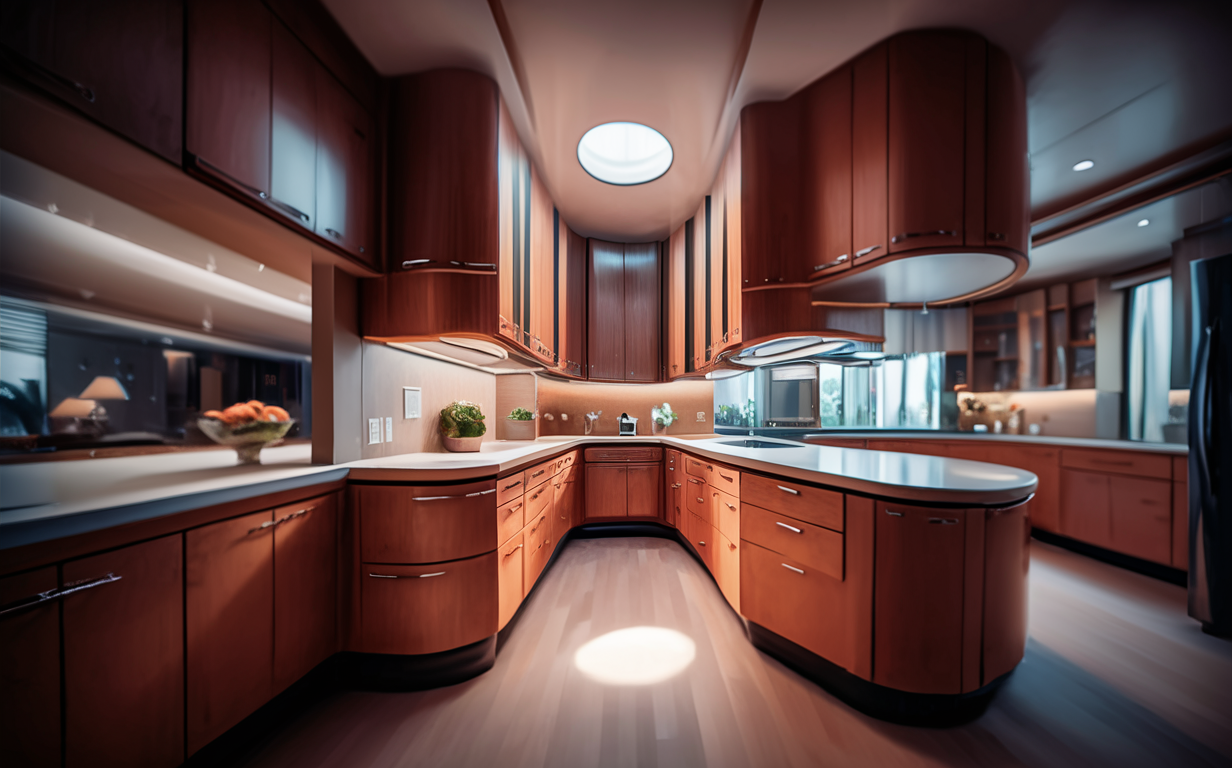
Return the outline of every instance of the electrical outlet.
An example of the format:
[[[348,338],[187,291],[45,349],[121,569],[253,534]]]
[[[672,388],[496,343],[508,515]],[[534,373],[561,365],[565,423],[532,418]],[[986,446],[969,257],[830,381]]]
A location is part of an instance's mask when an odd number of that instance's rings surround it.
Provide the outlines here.
[[[392,433],[393,429],[393,417],[385,417],[385,442],[389,443],[393,442],[393,437]]]
[[[368,445],[380,444],[382,441],[382,427],[380,418],[370,418],[368,421]]]
[[[703,422],[707,421],[705,412],[696,412],[696,418],[697,422]]]

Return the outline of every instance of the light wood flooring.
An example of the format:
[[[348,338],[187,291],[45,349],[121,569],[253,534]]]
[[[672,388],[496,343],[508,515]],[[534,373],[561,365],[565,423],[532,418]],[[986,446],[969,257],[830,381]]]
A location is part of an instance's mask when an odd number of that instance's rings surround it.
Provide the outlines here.
[[[272,736],[245,759],[248,766],[503,766],[999,766],[1228,766],[1232,760],[1232,644],[1204,635],[1185,614],[1185,590],[1036,542],[1032,544],[1029,639],[1025,659],[981,718],[960,728],[930,729],[893,725],[861,715],[750,645],[739,621],[704,570],[676,543],[650,537],[570,541],[529,601],[493,669],[471,681],[445,689],[412,693],[345,692],[327,699]],[[586,640],[635,624],[674,628],[695,640],[698,654],[689,669],[671,680],[643,688],[608,688],[589,680],[572,665],[574,653]]]

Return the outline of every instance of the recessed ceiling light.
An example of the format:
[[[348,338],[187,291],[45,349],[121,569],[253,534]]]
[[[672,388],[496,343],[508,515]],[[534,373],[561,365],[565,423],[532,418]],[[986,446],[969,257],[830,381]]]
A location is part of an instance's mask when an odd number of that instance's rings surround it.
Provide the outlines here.
[[[1076,163],[1073,167],[1073,171],[1084,171],[1093,168],[1095,164],[1092,160],[1083,160]]]
[[[603,182],[616,185],[636,185],[654,180],[665,174],[673,162],[673,151],[670,143],[660,132],[643,124],[628,122],[612,122],[599,125],[586,132],[579,142],[577,153],[580,164],[590,175]]]
[[[1142,219],[1137,222],[1137,226],[1139,227],[1143,227],[1147,226],[1150,222],[1149,219]]]

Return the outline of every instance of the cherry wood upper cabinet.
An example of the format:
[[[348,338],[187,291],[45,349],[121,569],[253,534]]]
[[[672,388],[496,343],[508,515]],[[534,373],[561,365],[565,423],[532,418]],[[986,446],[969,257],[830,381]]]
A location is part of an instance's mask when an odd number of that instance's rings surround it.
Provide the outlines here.
[[[94,585],[66,597],[63,603],[65,766],[130,765],[177,766],[185,757],[184,704],[183,542],[177,534],[66,563],[63,567],[63,584]]]
[[[314,227],[316,214],[318,123],[317,64],[307,49],[281,23],[272,23],[272,37],[270,175],[269,201],[281,212],[306,227]]]
[[[888,143],[890,252],[926,247],[963,245],[964,213],[966,54],[966,34],[931,31],[898,35],[888,41]]]
[[[32,0],[5,2],[0,13],[0,39],[14,71],[96,121],[177,165],[181,162],[183,133],[184,6],[179,0],[126,0],[102,3],[85,0],[58,0],[54,4]]]
[[[268,701],[273,691],[274,576],[273,511],[263,511],[189,530],[184,534],[185,574],[184,583],[187,679],[187,752],[190,756]]]
[[[187,7],[186,128],[186,163],[254,199],[266,201],[270,188],[272,14],[257,0],[189,0]]]
[[[887,45],[880,44],[861,55],[852,64],[852,208],[852,263],[859,264],[885,256],[889,244],[887,210],[888,163],[887,152]]]
[[[624,370],[619,378],[635,381],[655,381],[659,379],[660,367],[660,272],[659,243],[625,244],[624,249]],[[595,318],[602,324],[603,317]]]
[[[589,379],[624,380],[626,371],[625,359],[626,311],[625,245],[590,239],[589,244],[590,257],[588,345]]]
[[[794,98],[779,102],[762,102],[745,107],[742,113],[740,131],[742,171],[743,244],[742,255],[742,284],[745,288],[758,287],[784,282],[787,278],[787,268],[801,251],[804,226],[801,202],[804,196],[800,160],[803,155],[800,121],[800,100]]]
[[[1026,98],[1023,81],[1005,52],[991,45],[987,49],[987,107],[988,111],[986,201],[986,244],[1008,247],[1026,255],[1029,247],[1029,214]]]
[[[558,345],[559,360],[558,369],[561,373],[575,377],[585,377],[587,369],[587,248],[586,239],[577,234],[560,221],[563,255],[560,260],[560,274],[557,279],[559,340]]]
[[[370,266],[376,268],[374,184],[372,171],[374,140],[371,119],[366,111],[331,74],[317,66],[317,124],[319,133],[316,148],[317,217],[315,228],[317,234],[347,251]]]
[[[804,123],[807,131],[805,165],[808,184],[804,247],[795,257],[805,259],[792,270],[792,274],[805,278],[823,274],[834,274],[850,267],[852,248],[852,168],[853,146],[852,115],[852,67],[844,66],[810,86],[803,94]]]
[[[36,768],[61,766],[60,633],[60,610],[57,601],[34,602],[41,593],[52,591],[58,586],[56,568],[49,567],[0,579],[0,605],[7,606],[29,602],[29,607],[0,614],[0,689],[5,693],[0,699],[0,743],[3,757],[12,764]]]

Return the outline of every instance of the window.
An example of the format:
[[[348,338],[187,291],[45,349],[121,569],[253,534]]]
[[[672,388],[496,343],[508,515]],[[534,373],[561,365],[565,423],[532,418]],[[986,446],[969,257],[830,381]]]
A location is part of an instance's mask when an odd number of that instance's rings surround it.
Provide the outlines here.
[[[1126,414],[1127,436],[1132,440],[1163,442],[1184,442],[1185,406],[1179,402],[1173,405],[1169,391],[1171,374],[1172,336],[1172,285],[1169,277],[1135,286],[1130,293],[1126,357]]]

